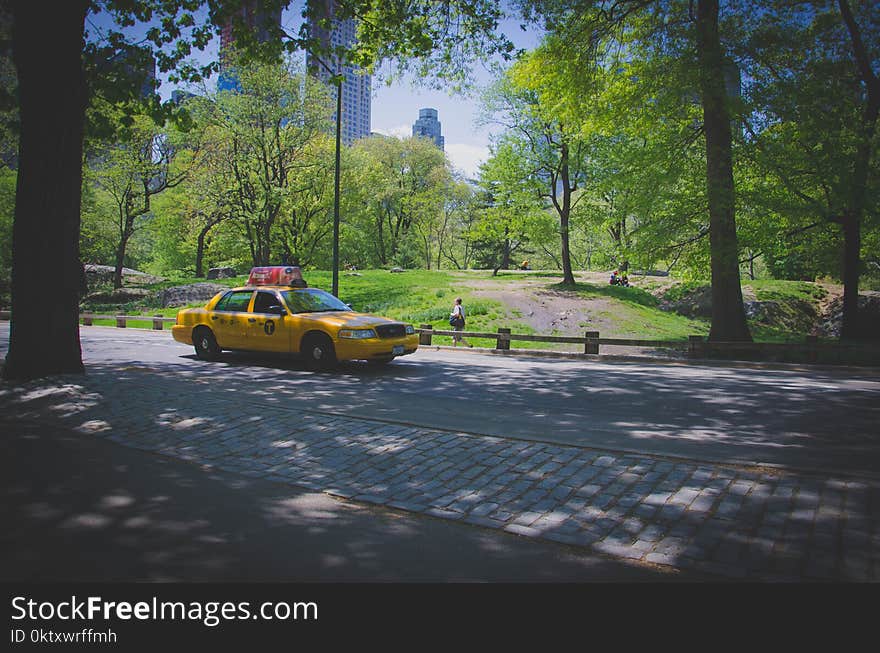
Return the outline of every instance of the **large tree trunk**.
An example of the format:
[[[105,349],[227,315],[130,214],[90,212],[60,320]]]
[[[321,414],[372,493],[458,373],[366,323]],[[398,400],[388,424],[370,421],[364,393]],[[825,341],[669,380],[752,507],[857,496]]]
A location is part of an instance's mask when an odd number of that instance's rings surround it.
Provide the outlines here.
[[[21,130],[13,235],[12,307],[10,344],[3,375],[8,379],[30,379],[58,373],[83,373],[78,317],[82,272],[79,248],[83,131],[86,96],[82,63],[84,22],[89,2],[85,0],[70,0],[52,5],[51,16],[47,16],[45,4],[29,0],[17,0],[12,4],[14,25],[13,56],[18,75]]]
[[[844,254],[843,277],[844,285],[843,318],[841,337],[847,339],[856,338],[868,335],[861,333],[858,322],[858,289],[860,274],[861,223],[868,186],[868,172],[873,152],[874,137],[880,109],[880,82],[872,67],[872,61],[862,38],[861,32],[846,0],[837,1],[852,42],[853,52],[860,78],[866,89],[867,99],[862,119],[860,139],[855,158],[848,200],[848,210],[841,221],[844,234]]]
[[[709,339],[716,341],[751,341],[743,305],[736,230],[730,123],[727,109],[720,41],[718,31],[719,0],[698,0],[697,9],[700,78],[706,140],[707,176],[707,190],[709,207],[712,286],[712,316]]]
[[[858,289],[860,273],[860,255],[861,243],[860,222],[856,215],[849,214],[842,219],[842,227],[844,239],[843,283],[844,287],[843,300],[843,317],[841,329],[841,339],[851,339],[861,337],[858,320]]]

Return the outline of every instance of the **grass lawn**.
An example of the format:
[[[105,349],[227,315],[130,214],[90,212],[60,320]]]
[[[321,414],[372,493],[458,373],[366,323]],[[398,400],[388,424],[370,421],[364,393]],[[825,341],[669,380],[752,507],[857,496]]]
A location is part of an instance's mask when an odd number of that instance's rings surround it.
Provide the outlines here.
[[[601,327],[586,321],[577,322],[580,336],[586,330],[599,330],[603,337],[685,341],[689,335],[707,335],[710,321],[690,318],[660,309],[657,297],[640,287],[625,288],[603,284],[577,283],[574,289],[559,286],[560,273],[542,272],[492,275],[490,271],[408,270],[397,274],[384,270],[362,270],[355,273],[339,271],[339,297],[357,311],[380,315],[410,323],[416,326],[429,325],[438,330],[449,330],[448,317],[455,298],[462,297],[468,314],[467,331],[496,332],[498,328],[505,327],[518,334],[537,334],[522,312],[502,302],[475,293],[491,282],[493,287],[517,291],[528,285],[529,289],[554,292],[564,291],[568,297],[581,298]],[[747,281],[743,286],[759,300],[804,300],[814,304],[826,295],[826,290],[819,285],[805,282],[771,281]],[[119,305],[85,305],[84,311],[107,315],[144,315],[145,319],[129,322],[128,328],[152,328],[151,315],[175,317],[179,308],[159,308],[157,299]],[[757,341],[802,340],[805,334],[753,324],[752,333]],[[330,291],[333,277],[329,271],[306,271],[304,275],[310,286]],[[156,291],[175,286],[206,282],[197,278],[177,278],[144,287]],[[547,343],[513,342],[514,348],[575,349],[579,347]],[[210,281],[228,287],[244,285],[248,276]],[[469,339],[474,346],[495,347],[495,338]],[[674,295],[705,284],[696,281],[674,287]],[[452,344],[449,336],[435,336],[434,344]],[[543,335],[560,335],[557,329],[542,330]],[[101,320],[94,323],[115,326],[115,320]]]

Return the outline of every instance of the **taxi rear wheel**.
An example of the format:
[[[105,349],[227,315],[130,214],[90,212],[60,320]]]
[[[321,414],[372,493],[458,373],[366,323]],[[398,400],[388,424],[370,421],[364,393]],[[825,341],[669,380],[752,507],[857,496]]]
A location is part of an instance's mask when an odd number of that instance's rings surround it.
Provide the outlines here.
[[[301,349],[302,356],[308,369],[315,370],[324,370],[332,368],[336,363],[335,349],[331,340],[326,335],[321,335],[313,334],[306,337],[303,342]]]
[[[193,335],[193,341],[197,357],[202,360],[213,361],[218,358],[221,351],[212,332],[206,328],[199,328]]]

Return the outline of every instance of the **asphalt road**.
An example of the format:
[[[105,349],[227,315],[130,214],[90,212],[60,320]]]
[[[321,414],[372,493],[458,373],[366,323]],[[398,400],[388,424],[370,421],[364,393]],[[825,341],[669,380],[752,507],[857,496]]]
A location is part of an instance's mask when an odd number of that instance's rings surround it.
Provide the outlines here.
[[[272,401],[283,398],[287,410],[303,402],[312,410],[473,433],[714,462],[778,466],[801,470],[875,475],[880,468],[880,371],[874,369],[797,366],[726,366],[710,363],[608,362],[493,355],[475,350],[452,351],[426,347],[379,370],[358,363],[344,364],[331,373],[308,373],[297,360],[226,352],[220,362],[206,363],[195,358],[192,348],[173,341],[169,332],[85,326],[81,332],[84,362],[148,367],[169,374],[169,382],[211,384],[223,392],[225,378],[246,378],[264,391],[247,401]],[[8,342],[8,324],[0,324],[0,352],[4,356]]]

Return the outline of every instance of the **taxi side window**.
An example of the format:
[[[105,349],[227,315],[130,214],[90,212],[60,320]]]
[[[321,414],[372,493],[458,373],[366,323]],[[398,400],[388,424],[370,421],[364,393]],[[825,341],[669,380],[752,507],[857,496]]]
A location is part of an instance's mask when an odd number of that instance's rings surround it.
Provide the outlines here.
[[[242,311],[246,311],[253,291],[234,291],[227,294],[219,301],[214,310],[235,312]]]
[[[277,306],[281,303],[274,294],[266,292],[258,292],[254,304],[253,313],[269,313],[269,307],[273,306]]]

